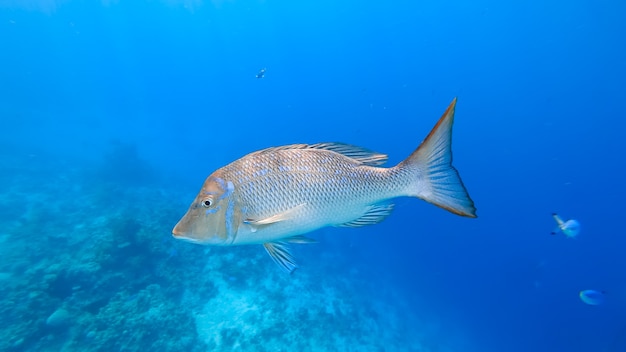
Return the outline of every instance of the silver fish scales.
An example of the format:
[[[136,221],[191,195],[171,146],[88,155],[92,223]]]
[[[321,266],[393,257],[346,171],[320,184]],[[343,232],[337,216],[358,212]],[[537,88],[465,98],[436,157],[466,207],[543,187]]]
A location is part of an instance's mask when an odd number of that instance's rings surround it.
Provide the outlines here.
[[[379,166],[387,161],[387,156],[364,148],[340,143],[298,144],[271,148],[251,153],[217,170],[208,177],[189,209],[173,230],[174,237],[196,243],[211,245],[263,244],[268,253],[283,269],[292,272],[297,266],[286,242],[307,243],[314,241],[301,235],[326,226],[360,226],[378,223],[391,213],[393,206],[391,199],[404,196],[417,197],[462,216],[476,217],[476,209],[451,161],[451,136],[456,98],[426,138],[410,156],[396,166],[387,168]]]

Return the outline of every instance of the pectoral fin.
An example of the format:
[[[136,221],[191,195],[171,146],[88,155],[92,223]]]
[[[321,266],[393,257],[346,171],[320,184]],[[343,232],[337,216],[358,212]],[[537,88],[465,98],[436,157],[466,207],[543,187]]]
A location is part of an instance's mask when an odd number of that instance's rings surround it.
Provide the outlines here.
[[[282,212],[263,219],[253,219],[247,218],[244,222],[251,225],[266,225],[283,221],[290,219],[294,216],[296,211],[307,204],[305,203],[296,206],[292,208]]]

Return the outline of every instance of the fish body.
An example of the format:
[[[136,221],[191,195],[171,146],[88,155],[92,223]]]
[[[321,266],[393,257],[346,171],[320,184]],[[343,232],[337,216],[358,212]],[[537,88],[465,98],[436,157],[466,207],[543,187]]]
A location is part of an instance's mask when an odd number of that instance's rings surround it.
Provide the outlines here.
[[[599,305],[603,303],[605,299],[605,294],[607,294],[603,291],[600,291],[588,289],[589,290],[583,290],[579,292],[579,296],[581,300],[585,303],[589,305]]]
[[[565,221],[557,214],[553,213],[552,215],[558,226],[553,230],[551,234],[555,235],[561,231],[566,237],[571,238],[575,238],[580,233],[581,227],[580,223],[576,219],[572,219]]]
[[[308,243],[313,241],[301,235],[326,226],[339,226],[354,227],[377,223],[384,219],[393,209],[392,199],[404,196],[418,197],[461,216],[476,217],[475,208],[456,170],[451,164],[451,135],[456,98],[422,144],[404,161],[395,166],[387,168],[381,166],[388,156],[359,147],[338,143],[300,144],[269,148],[249,154],[217,170],[206,179],[200,191],[186,213],[173,230],[174,237],[196,243],[211,245],[263,244],[268,252],[279,265],[290,272],[297,267],[285,242]]]

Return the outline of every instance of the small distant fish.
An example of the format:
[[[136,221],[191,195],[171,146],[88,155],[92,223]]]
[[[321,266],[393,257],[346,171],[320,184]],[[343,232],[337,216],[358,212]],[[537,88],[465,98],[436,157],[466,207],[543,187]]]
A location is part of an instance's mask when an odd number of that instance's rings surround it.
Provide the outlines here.
[[[301,235],[328,226],[356,227],[378,223],[392,212],[391,199],[404,196],[419,198],[461,216],[476,218],[476,208],[452,163],[451,140],[456,100],[454,99],[427,137],[409,157],[395,166],[387,168],[378,167],[386,162],[388,156],[356,146],[338,143],[298,144],[269,148],[249,154],[217,170],[206,179],[200,191],[186,213],[172,231],[175,238],[206,245],[219,245],[262,244],[275,262],[290,273],[297,267],[286,243],[310,243],[314,241]]]
[[[258,79],[264,78],[264,75],[266,71],[266,68],[261,68],[263,69],[260,69],[258,73],[257,73],[255,77]]]
[[[555,235],[561,232],[568,238],[574,238],[579,234],[581,227],[580,223],[576,220],[572,219],[565,221],[561,220],[563,219],[556,213],[551,214],[557,223],[557,227],[551,232],[551,235]]]
[[[583,290],[579,292],[579,296],[581,300],[585,303],[589,305],[599,305],[603,303],[605,299],[606,291],[589,290]]]

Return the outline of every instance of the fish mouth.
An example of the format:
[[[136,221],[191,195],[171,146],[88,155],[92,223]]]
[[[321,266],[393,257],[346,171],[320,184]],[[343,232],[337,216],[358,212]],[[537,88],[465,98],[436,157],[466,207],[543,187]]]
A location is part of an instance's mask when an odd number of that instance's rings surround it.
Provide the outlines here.
[[[176,230],[176,227],[172,232],[172,236],[176,239],[191,243],[198,244],[206,244],[208,241],[186,236],[185,233]]]
[[[186,239],[190,237],[186,236],[190,233],[190,231],[186,231],[183,225],[182,227],[180,221],[172,230],[172,236],[178,239]]]
[[[197,239],[192,238],[184,236],[185,235],[174,233],[176,232],[172,232],[172,236],[177,239],[180,240],[184,240],[182,241],[198,244],[204,244],[204,242]]]
[[[184,237],[183,233],[179,230],[177,225],[172,231],[172,236],[176,238],[184,238]]]
[[[176,238],[183,241],[192,243],[197,244],[202,244],[204,243],[196,239],[184,237],[180,237],[174,236]]]
[[[172,231],[172,236],[177,239],[193,242],[197,241],[192,238],[185,236],[185,234],[184,232],[179,230],[178,227],[175,227]]]

